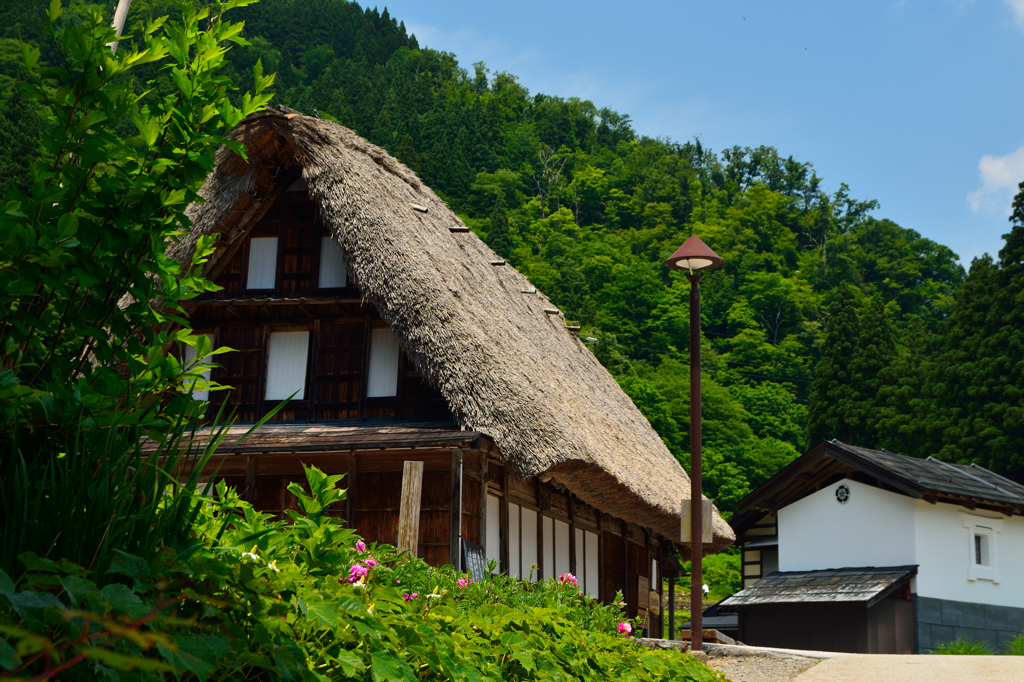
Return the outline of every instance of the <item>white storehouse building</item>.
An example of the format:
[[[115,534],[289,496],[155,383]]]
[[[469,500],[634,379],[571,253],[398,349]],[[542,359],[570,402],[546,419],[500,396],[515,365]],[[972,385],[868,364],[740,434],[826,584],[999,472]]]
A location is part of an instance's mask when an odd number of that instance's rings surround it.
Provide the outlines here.
[[[833,440],[814,447],[742,501],[732,524],[743,549],[744,589],[721,604],[738,612],[738,638],[746,644],[871,653],[925,653],[937,645],[960,637],[988,643],[994,650],[1005,650],[1010,640],[1024,632],[1024,486],[975,465],[967,466],[855,447]]]

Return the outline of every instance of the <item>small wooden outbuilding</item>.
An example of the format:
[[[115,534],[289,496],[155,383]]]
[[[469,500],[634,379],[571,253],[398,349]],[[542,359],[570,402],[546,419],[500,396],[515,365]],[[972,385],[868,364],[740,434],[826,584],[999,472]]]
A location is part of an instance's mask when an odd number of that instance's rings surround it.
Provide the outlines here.
[[[689,479],[648,422],[571,328],[555,305],[478,238],[411,170],[345,127],[285,110],[246,118],[232,135],[247,146],[248,160],[224,148],[201,193],[206,202],[189,207],[192,235],[168,252],[179,260],[189,260],[198,235],[219,235],[217,251],[205,266],[205,275],[223,288],[188,303],[194,330],[237,352],[219,356],[213,378],[235,390],[203,397],[214,403],[227,399],[242,422],[254,422],[283,399],[294,396],[274,420],[243,441],[229,435],[212,465],[260,509],[279,512],[293,504],[286,485],[302,476],[302,462],[347,475],[348,501],[337,513],[369,540],[396,543],[405,462],[424,464],[417,554],[433,564],[460,564],[466,548],[479,547],[505,571],[534,579],[573,571],[585,591],[608,601],[621,589],[633,614],[649,608],[653,633],[662,632],[658,612],[660,577],[674,566],[670,553],[680,534],[680,512],[689,495]],[[715,513],[710,553],[729,545],[734,538],[731,528]]]
[[[926,653],[959,638],[986,642],[994,651],[1004,651],[1024,629],[1024,486],[981,467],[908,457],[885,451],[853,446],[834,440],[818,444],[741,501],[732,523],[743,549],[744,589],[722,603],[738,612],[739,638],[748,644],[869,653]]]

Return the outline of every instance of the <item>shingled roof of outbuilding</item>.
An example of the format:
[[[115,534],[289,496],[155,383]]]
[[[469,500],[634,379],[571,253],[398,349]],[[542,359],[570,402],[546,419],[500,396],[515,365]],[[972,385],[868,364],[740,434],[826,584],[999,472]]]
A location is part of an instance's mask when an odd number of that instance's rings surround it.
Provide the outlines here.
[[[374,303],[396,334],[418,371],[445,397],[460,425],[491,437],[505,461],[523,478],[544,474],[595,507],[675,539],[679,538],[681,505],[689,496],[689,478],[652,427],[586,346],[567,327],[563,314],[523,276],[483,243],[410,169],[345,127],[308,116],[272,112],[245,119],[231,136],[246,145],[248,161],[225,148],[219,150],[217,167],[200,191],[206,202],[187,209],[193,230],[168,254],[183,261],[191,257],[197,236],[219,233],[223,244],[204,269],[214,277],[283,188],[290,169],[298,166],[325,225],[333,233],[364,296]],[[734,541],[732,529],[715,513],[713,552]]]
[[[917,566],[848,568],[771,573],[750,586],[720,602],[721,606],[736,607],[779,603],[844,602],[863,602],[870,607],[909,581],[917,572]]]

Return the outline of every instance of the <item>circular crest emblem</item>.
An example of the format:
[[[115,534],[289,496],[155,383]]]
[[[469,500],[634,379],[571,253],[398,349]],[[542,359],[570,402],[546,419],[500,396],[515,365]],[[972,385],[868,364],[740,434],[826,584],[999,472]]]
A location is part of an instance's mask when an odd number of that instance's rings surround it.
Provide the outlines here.
[[[835,493],[837,501],[842,504],[847,502],[850,497],[851,492],[849,487],[844,484],[839,486],[838,486]]]

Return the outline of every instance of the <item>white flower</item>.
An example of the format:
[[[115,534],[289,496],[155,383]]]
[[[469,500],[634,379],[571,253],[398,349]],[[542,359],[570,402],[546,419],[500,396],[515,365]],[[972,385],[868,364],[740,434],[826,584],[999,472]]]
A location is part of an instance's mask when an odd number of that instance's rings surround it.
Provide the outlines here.
[[[245,559],[249,559],[258,563],[261,561],[256,553],[257,547],[258,546],[254,546],[252,550],[248,552],[244,552],[241,556]]]
[[[275,572],[280,572],[280,570],[276,565],[276,560],[272,561],[267,564],[267,568],[269,568]]]

